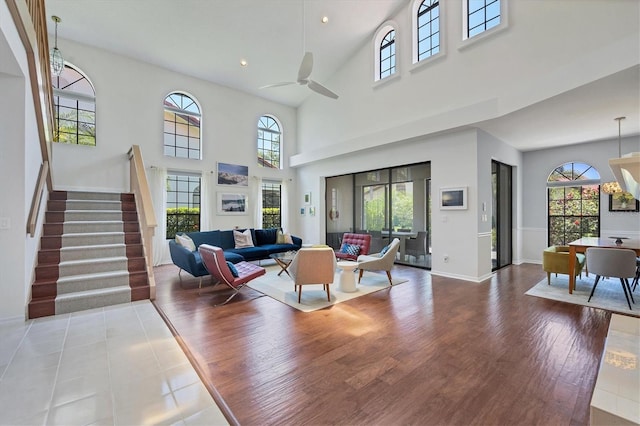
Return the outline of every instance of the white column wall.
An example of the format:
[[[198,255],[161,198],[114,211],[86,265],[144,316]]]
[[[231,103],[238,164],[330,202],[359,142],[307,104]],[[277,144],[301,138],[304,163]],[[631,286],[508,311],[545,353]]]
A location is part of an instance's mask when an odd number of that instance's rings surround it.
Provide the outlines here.
[[[26,233],[26,224],[42,159],[40,151],[32,96],[28,78],[28,65],[24,49],[5,2],[0,2],[0,92],[4,98],[0,105],[0,201],[0,216],[7,225],[8,229],[0,229],[0,295],[0,321],[25,318],[40,234],[32,238]],[[41,209],[40,218],[45,210]]]

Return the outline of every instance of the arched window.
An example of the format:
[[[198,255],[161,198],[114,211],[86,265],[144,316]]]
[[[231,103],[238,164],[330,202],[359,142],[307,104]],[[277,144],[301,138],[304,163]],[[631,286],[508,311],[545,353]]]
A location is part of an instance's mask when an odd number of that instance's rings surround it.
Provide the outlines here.
[[[382,41],[380,45],[380,80],[395,73],[396,68],[395,47],[395,30],[390,30],[385,36]]]
[[[374,37],[374,81],[378,81],[396,74],[397,70],[397,64],[396,25],[392,20],[380,26]]]
[[[263,167],[273,168],[277,169],[281,168],[282,132],[277,120],[273,116],[264,115],[259,118],[257,128],[257,160],[259,165]]]
[[[501,24],[501,0],[467,0],[464,2],[465,16],[465,38],[471,38]]]
[[[164,100],[164,154],[167,156],[192,159],[201,159],[201,112],[199,106],[193,98],[183,93],[174,92],[168,95]]]
[[[54,99],[54,114],[55,126],[54,141],[62,143],[96,146],[96,134],[95,91],[93,85],[82,71],[70,64],[65,64],[63,71],[59,76],[53,76],[52,80]]]
[[[597,170],[588,164],[575,162],[570,162],[557,167],[549,176],[547,181],[548,195],[548,245],[564,245],[583,237],[599,237],[600,233],[600,176]]]
[[[416,36],[417,34],[416,46],[417,62],[439,53],[440,49],[440,4],[439,0],[423,0],[420,4],[416,13]]]

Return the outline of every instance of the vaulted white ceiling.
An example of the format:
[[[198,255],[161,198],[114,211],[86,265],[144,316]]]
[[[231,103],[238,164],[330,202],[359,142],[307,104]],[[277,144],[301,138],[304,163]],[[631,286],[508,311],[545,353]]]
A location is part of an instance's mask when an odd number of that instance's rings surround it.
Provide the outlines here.
[[[295,81],[304,50],[313,52],[315,63],[311,78],[332,88],[327,82],[353,54],[370,42],[375,30],[384,22],[409,4],[408,0],[124,0],[46,0],[47,16],[56,15],[63,19],[58,28],[59,38],[72,40],[128,56],[172,70],[236,89],[294,107],[299,105],[309,96],[320,96],[298,85],[266,89],[261,86],[284,81]],[[626,115],[622,130],[623,137],[640,134],[640,68],[636,67],[591,83],[506,116],[475,125],[523,151],[618,137],[615,117]],[[323,16],[328,16],[328,24],[320,23]],[[242,59],[247,61],[247,67],[239,66]],[[55,25],[48,19],[51,34]]]

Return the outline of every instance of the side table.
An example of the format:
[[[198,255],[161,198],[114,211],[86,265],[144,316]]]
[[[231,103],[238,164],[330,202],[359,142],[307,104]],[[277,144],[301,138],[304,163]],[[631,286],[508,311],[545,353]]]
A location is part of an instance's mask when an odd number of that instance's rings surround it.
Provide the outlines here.
[[[343,292],[353,292],[357,291],[354,272],[358,267],[358,263],[354,261],[337,261],[337,267],[341,270],[339,276],[339,285],[338,289]]]

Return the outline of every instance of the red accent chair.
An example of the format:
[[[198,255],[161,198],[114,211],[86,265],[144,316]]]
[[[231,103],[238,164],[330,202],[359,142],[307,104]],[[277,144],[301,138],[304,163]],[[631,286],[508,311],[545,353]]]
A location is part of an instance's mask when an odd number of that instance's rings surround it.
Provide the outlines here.
[[[238,273],[237,278],[233,275],[225,259],[222,248],[206,244],[202,244],[197,248],[200,254],[204,265],[214,279],[221,283],[225,284],[234,290],[233,294],[226,299],[221,305],[225,304],[238,294],[241,288],[248,282],[266,273],[265,269],[254,264],[244,261],[239,262],[234,265]]]
[[[341,243],[341,247],[339,250],[335,250],[335,255],[337,259],[342,260],[346,260],[357,261],[357,257],[360,255],[368,255],[371,243],[371,234],[344,233]],[[360,247],[359,253],[352,254],[354,253],[346,253],[342,250],[345,244],[356,245]]]

